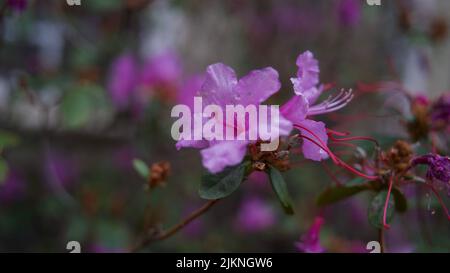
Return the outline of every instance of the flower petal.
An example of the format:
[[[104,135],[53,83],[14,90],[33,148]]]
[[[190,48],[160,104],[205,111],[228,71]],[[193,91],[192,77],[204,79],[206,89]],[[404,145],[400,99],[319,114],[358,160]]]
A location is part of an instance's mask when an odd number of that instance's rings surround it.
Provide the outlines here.
[[[182,71],[182,66],[181,62],[178,57],[174,52],[168,51],[154,56],[149,59],[145,64],[143,68],[140,76],[141,84],[147,86],[152,86],[160,84],[170,84],[174,85],[181,79]]]
[[[314,143],[306,139],[303,140],[302,150],[305,158],[317,161],[328,158],[328,154],[321,148]],[[321,142],[327,145],[328,138],[325,125],[324,123],[306,119],[299,124],[304,127],[313,132],[316,136],[320,138]],[[316,137],[305,129],[300,129],[302,134],[311,138],[319,142]]]
[[[233,88],[237,85],[237,78],[235,73],[232,68],[221,63],[218,63],[208,66],[206,73],[206,77],[204,82],[200,90],[200,94],[203,98],[203,102],[206,104],[215,104],[223,107],[228,104],[234,104],[235,99],[234,98]]]
[[[297,95],[292,98],[286,103],[281,107],[280,111],[283,116],[290,121],[294,123],[298,123],[302,122],[306,118],[309,106],[307,101],[305,97],[302,95]]]
[[[323,90],[323,86],[322,85],[318,87],[318,88],[314,86],[308,89],[304,89],[302,86],[302,81],[297,78],[291,78],[291,82],[292,82],[294,88],[294,92],[298,95],[303,95],[306,99],[308,103],[308,104],[312,105],[317,99],[321,94]]]
[[[318,62],[310,51],[306,51],[298,56],[296,63],[298,67],[297,78],[296,84],[293,85],[296,86],[295,91],[297,94],[301,94],[307,91],[316,86],[319,82],[319,71],[320,73]]]
[[[212,173],[217,173],[222,171],[228,166],[233,166],[239,164],[243,159],[246,153],[247,149],[247,141],[220,141],[213,145],[208,148],[201,150],[203,166],[208,169]]]
[[[126,54],[122,55],[115,60],[111,67],[108,84],[108,90],[111,96],[113,102],[118,108],[122,109],[127,107],[131,99],[130,98],[136,86],[137,80],[136,82],[137,67],[136,63],[134,59],[131,55]]]
[[[280,89],[281,85],[279,78],[278,72],[274,69],[270,67],[266,68],[252,71],[247,75],[240,79],[234,91],[235,91],[236,96],[235,96],[237,104],[247,105],[251,104],[258,105],[266,100]]]
[[[208,141],[204,140],[187,140],[181,139],[176,143],[176,147],[178,151],[179,150],[182,148],[186,148],[188,147],[202,149],[208,147]]]

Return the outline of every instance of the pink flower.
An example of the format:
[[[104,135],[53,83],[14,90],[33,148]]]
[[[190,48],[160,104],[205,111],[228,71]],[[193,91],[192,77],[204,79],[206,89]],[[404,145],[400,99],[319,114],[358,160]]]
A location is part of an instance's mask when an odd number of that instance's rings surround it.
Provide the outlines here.
[[[350,27],[354,26],[359,22],[361,15],[361,5],[359,0],[340,0],[339,4],[338,4],[337,8],[339,19],[340,24],[346,27]]]
[[[351,91],[347,92],[342,91],[336,96],[328,99],[318,104],[314,104],[323,91],[323,86],[316,86],[319,82],[319,71],[318,62],[311,52],[307,51],[297,57],[297,64],[299,68],[297,74],[297,78],[292,78],[291,80],[294,86],[294,91],[296,95],[280,108],[282,115],[290,121],[295,124],[295,127],[299,128],[303,136],[307,136],[303,143],[302,148],[305,158],[318,161],[328,158],[328,154],[316,144],[306,138],[315,139],[320,142],[325,147],[328,141],[327,131],[324,123],[311,120],[307,118],[314,115],[323,114],[338,110],[344,107],[353,97]]]
[[[319,71],[320,73],[318,62],[310,51],[306,51],[298,56],[296,63],[298,67],[297,78],[290,78],[294,86],[294,90],[297,95],[303,95],[307,97],[312,103],[317,97],[320,93],[316,86],[319,82]]]
[[[195,75],[191,76],[186,79],[181,87],[179,92],[177,94],[177,102],[188,106],[192,109],[193,107],[193,98],[199,91],[205,79],[204,75],[198,74],[200,75]]]
[[[13,202],[21,199],[24,197],[26,189],[25,181],[24,181],[22,176],[17,172],[13,170],[9,170],[7,177],[3,183],[0,187],[0,204],[5,204]]]
[[[16,11],[20,12],[24,11],[27,7],[28,3],[28,0],[8,0],[7,3],[9,7]]]
[[[140,83],[145,86],[151,87],[160,86],[171,86],[179,82],[182,77],[183,70],[181,62],[178,57],[173,51],[168,51],[151,57],[145,64],[141,73],[140,79]]]
[[[238,215],[236,221],[236,228],[241,231],[246,232],[257,232],[269,228],[275,224],[275,215],[273,210],[271,206],[270,206],[258,197],[247,197],[243,202],[239,210]]]
[[[418,165],[427,165],[428,167],[426,174],[427,179],[431,185],[435,185],[437,188],[441,188],[446,189],[448,195],[450,196],[450,157],[446,156],[441,156],[437,154],[432,153],[420,156],[417,156],[411,160],[411,167],[415,167]]]
[[[300,241],[295,243],[296,248],[301,252],[306,253],[320,253],[325,252],[325,250],[320,244],[320,230],[325,220],[321,217],[316,217],[313,224],[307,232],[307,233],[302,236],[300,240]]]
[[[253,105],[259,105],[280,89],[280,84],[277,71],[270,67],[253,71],[239,80],[232,68],[221,63],[216,63],[207,68],[205,79],[199,93],[202,98],[205,105],[217,105],[225,111],[225,105],[240,105],[244,106]],[[212,173],[217,173],[221,171],[226,167],[236,165],[242,161],[247,151],[248,140],[235,140],[211,141],[201,140],[197,141],[187,140],[180,140],[177,144],[177,148],[188,147],[201,148],[202,161],[204,166]],[[280,135],[288,135],[292,128],[292,124],[288,121],[280,116],[280,127],[279,131]],[[233,126],[236,131],[242,127],[242,124],[226,125],[227,126]],[[244,126],[247,131],[249,126]]]
[[[128,107],[132,101],[137,82],[136,76],[138,72],[138,67],[132,55],[125,54],[118,57],[113,63],[111,67],[110,72],[108,86],[108,90],[111,96],[111,98],[116,107],[122,110]]]

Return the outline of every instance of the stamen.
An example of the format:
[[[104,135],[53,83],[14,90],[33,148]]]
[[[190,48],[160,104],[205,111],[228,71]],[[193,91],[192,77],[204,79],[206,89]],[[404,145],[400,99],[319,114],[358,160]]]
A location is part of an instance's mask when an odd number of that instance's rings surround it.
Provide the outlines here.
[[[326,164],[325,162],[321,162],[322,165],[325,171],[331,178],[334,182],[335,182],[336,186],[340,186],[342,185],[338,178],[337,178],[335,174],[333,174],[333,173]]]
[[[328,134],[331,140],[339,142],[342,141],[346,141],[361,140],[365,140],[370,141],[376,144],[376,146],[379,146],[379,144],[377,140],[373,138],[369,137],[365,137],[359,136],[343,138],[335,138],[332,134]]]
[[[335,164],[338,164],[338,161],[333,153],[326,147],[324,147],[319,143],[315,140],[307,136],[299,134],[301,135],[297,135],[310,141],[323,150],[329,155]]]
[[[363,136],[359,136],[343,138],[337,138],[332,135],[345,136],[350,135],[349,133],[345,132],[346,133],[339,132],[329,129],[327,129],[327,134],[330,138],[331,140],[336,141],[346,141],[361,140],[365,140],[373,142],[378,148],[380,146],[378,141],[375,138]]]
[[[321,145],[319,145],[315,142],[313,142],[324,150],[328,152],[329,155],[336,164],[337,162],[337,161],[334,155],[329,149],[327,146],[314,132],[307,128],[301,125],[295,124],[294,127],[296,127],[298,129],[302,129],[308,132],[318,140]]]
[[[308,111],[308,115],[315,115],[327,113],[335,111],[340,109],[346,106],[353,98],[353,94],[351,89],[348,91],[341,90],[339,94],[333,98],[329,98],[321,103],[318,104],[310,107]]]
[[[340,159],[335,156],[328,147],[324,146],[323,146],[313,139],[307,136],[303,135],[298,136],[306,139],[310,141],[326,152],[337,166],[340,166],[348,170],[354,174],[367,179],[372,180],[379,178],[377,176],[367,175],[357,170],[350,166]]]
[[[361,172],[350,166],[342,160],[338,159],[339,161],[337,165],[341,166],[353,173],[361,177],[365,178],[369,180],[373,180],[378,179],[378,176],[368,175]]]
[[[358,146],[354,144],[350,143],[340,142],[333,142],[329,144],[331,145],[344,146],[346,147],[357,148]]]
[[[389,187],[386,198],[384,206],[383,215],[383,225],[385,229],[389,229],[390,227],[387,223],[386,219],[387,217],[387,211],[389,204],[390,197],[393,185],[394,180],[393,178],[393,174],[391,174],[389,182]]]
[[[351,172],[357,175],[365,178],[371,180],[377,179],[378,177],[377,176],[367,175],[357,170],[350,166],[340,159],[336,157],[333,153],[321,139],[313,132],[307,128],[301,125],[297,124],[293,125],[298,129],[302,129],[308,132],[313,136],[320,142],[318,143],[305,135],[301,135],[299,136],[309,140],[325,151],[330,157],[336,165],[341,166],[345,168]]]
[[[350,132],[341,132],[330,129],[327,129],[327,132],[330,133],[334,134],[335,135],[342,136],[346,136],[350,135]]]

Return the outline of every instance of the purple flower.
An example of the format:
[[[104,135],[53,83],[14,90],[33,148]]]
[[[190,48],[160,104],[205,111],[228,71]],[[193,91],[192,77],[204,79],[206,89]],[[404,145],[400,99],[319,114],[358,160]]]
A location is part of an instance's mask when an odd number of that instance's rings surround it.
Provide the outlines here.
[[[319,71],[320,73],[318,62],[310,51],[306,51],[298,56],[296,63],[298,67],[297,78],[290,78],[294,86],[294,90],[297,95],[304,95],[309,100],[313,103],[320,93],[316,86],[319,82]]]
[[[171,86],[178,82],[181,79],[183,70],[182,67],[181,62],[178,57],[174,52],[169,51],[153,56],[148,60],[144,66],[140,76],[140,83],[145,86],[149,87],[166,86]]]
[[[359,22],[361,15],[361,10],[360,1],[358,0],[341,0],[338,5],[337,8],[338,13],[338,17],[340,24],[346,27],[350,27],[354,26]]]
[[[248,187],[254,191],[256,189],[261,191],[262,192],[269,192],[272,190],[270,185],[269,178],[266,172],[254,171],[256,172],[251,172],[247,178],[247,183],[243,186]]]
[[[319,79],[319,71],[318,62],[311,52],[307,51],[297,57],[297,64],[299,68],[297,74],[297,78],[292,78],[291,80],[294,86],[294,90],[296,95],[280,108],[283,116],[300,128],[302,135],[318,141],[322,146],[326,146],[328,139],[326,128],[324,123],[315,121],[308,119],[309,116],[323,114],[338,110],[346,106],[353,97],[351,91],[347,92],[341,91],[337,96],[330,98],[318,104],[314,104],[323,91],[323,86],[317,86]],[[305,158],[317,161],[328,158],[328,154],[315,143],[305,138],[302,147]]]
[[[270,67],[258,70],[254,70],[244,77],[238,80],[233,69],[221,63],[208,66],[205,79],[199,93],[202,97],[204,105],[217,105],[225,112],[225,105],[240,105],[244,106],[253,105],[257,106],[279,90],[280,84],[277,71]],[[177,149],[184,147],[191,147],[204,149],[201,152],[203,165],[212,173],[217,173],[221,171],[226,167],[236,165],[242,161],[247,151],[247,146],[250,142],[246,140],[207,141],[205,140],[194,141],[181,139],[177,144]],[[292,128],[291,123],[280,116],[279,135],[288,135]],[[246,131],[249,128],[243,124],[225,125],[231,126],[240,133],[246,133],[238,131],[245,127]]]
[[[1,186],[0,184],[0,202],[3,203],[8,203],[13,202],[23,197],[23,196],[25,192],[25,185],[23,180],[21,176],[16,171],[10,170],[9,170],[8,174],[5,180]]]
[[[14,10],[19,12],[23,11],[27,8],[28,2],[27,0],[8,0],[7,3],[10,8]]]
[[[108,89],[110,93],[113,102],[117,108],[122,109],[127,108],[130,104],[133,99],[133,94],[135,90],[137,82],[137,78],[136,77],[138,70],[136,63],[132,55],[125,54],[118,57],[113,63],[111,67],[108,85]]]
[[[305,253],[321,253],[325,251],[325,250],[320,244],[320,230],[325,220],[321,217],[316,217],[313,224],[307,232],[307,233],[302,236],[299,242],[296,242],[295,245],[298,250],[299,251]]]
[[[66,156],[59,153],[51,152],[48,156],[46,163],[46,169],[49,180],[54,182],[66,189],[71,186],[76,182],[78,175],[77,167],[75,162]]]
[[[238,215],[236,221],[236,227],[239,231],[248,232],[256,232],[264,230],[269,228],[275,224],[275,215],[272,207],[270,206],[261,199],[257,197],[247,197],[242,203],[239,209]]]
[[[439,181],[443,183],[450,188],[450,158],[445,156],[441,156],[436,154],[429,154],[425,155],[416,157],[412,160],[411,165],[413,167],[420,164],[428,165],[428,169],[426,175],[429,180],[434,181]]]
[[[205,79],[205,75],[194,75],[187,78],[177,94],[178,98],[177,97],[177,102],[188,106],[192,109],[193,107],[193,97],[197,95]]]
[[[439,98],[432,106],[430,111],[431,113],[431,120],[434,127],[441,128],[450,128],[450,94],[446,94]]]

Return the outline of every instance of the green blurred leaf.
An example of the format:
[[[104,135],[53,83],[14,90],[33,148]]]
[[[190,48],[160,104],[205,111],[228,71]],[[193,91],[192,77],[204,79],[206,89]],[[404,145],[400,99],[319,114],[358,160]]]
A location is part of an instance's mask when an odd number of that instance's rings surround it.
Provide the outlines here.
[[[93,11],[100,12],[108,12],[116,10],[121,8],[123,4],[121,0],[107,0],[109,1],[101,0],[90,0],[85,2],[87,6],[87,7]]]
[[[139,174],[141,176],[145,179],[147,180],[149,177],[150,173],[149,168],[146,163],[139,159],[134,159],[133,162],[133,166],[134,168]]]
[[[64,97],[62,103],[61,108],[63,116],[63,121],[65,126],[71,128],[78,128],[84,126],[89,120],[93,113],[102,107],[106,106],[106,99],[103,90],[100,86],[96,85],[78,85],[68,91]]]
[[[353,186],[358,186],[366,182],[367,180],[366,178],[360,177],[356,177],[345,184],[346,187]]]
[[[4,184],[3,183],[6,178],[8,171],[9,168],[7,162],[2,158],[0,158],[0,184]]]
[[[81,241],[85,240],[86,235],[87,235],[89,230],[89,226],[86,220],[86,219],[79,215],[75,215],[69,221],[70,224],[67,226],[66,235],[66,240],[68,241],[72,240]]]
[[[19,138],[14,134],[6,131],[0,130],[0,149],[2,149],[9,146],[14,146],[18,144],[19,140]]]
[[[290,198],[288,189],[284,179],[280,172],[275,168],[271,166],[269,166],[269,170],[268,171],[272,187],[278,198],[285,212],[290,215],[294,213],[291,196]]]
[[[367,185],[362,185],[354,184],[359,181],[357,181],[348,184],[353,184],[353,186],[346,186],[348,185],[342,186],[329,188],[327,189],[319,195],[316,202],[318,206],[326,206],[345,199],[350,197],[356,194],[369,189]]]
[[[98,50],[96,49],[85,47],[80,47],[75,49],[72,53],[70,57],[70,63],[73,67],[75,69],[81,69],[95,65],[98,60]]]
[[[373,226],[377,228],[383,228],[383,218],[385,201],[387,196],[387,190],[383,190],[374,196],[369,206],[368,211],[368,217],[369,223]],[[395,203],[392,194],[389,199],[387,212],[386,215],[386,223],[388,223],[392,220],[394,213],[395,207]]]
[[[96,236],[98,245],[100,248],[104,248],[104,251],[117,251],[125,247],[129,244],[130,239],[130,235],[128,230],[125,225],[121,223],[113,221],[104,220],[100,220],[100,221],[96,223]]]
[[[245,162],[236,166],[227,168],[222,172],[218,174],[208,174],[203,177],[199,191],[200,197],[204,199],[211,200],[220,199],[228,196],[236,190],[237,190],[245,178],[249,162]]]

